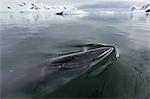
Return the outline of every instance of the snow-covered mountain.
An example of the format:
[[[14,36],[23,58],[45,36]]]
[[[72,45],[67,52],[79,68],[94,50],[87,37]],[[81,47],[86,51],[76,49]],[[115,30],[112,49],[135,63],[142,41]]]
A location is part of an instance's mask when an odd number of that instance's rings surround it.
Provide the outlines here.
[[[87,13],[83,11],[78,9],[75,7],[68,5],[55,5],[48,0],[49,1],[40,0],[42,1],[34,0],[31,1],[27,0],[13,0],[9,1],[11,0],[7,1],[9,0],[1,2],[0,3],[0,11],[3,12],[18,12],[22,13],[27,12],[33,11],[31,12],[48,11],[50,13],[56,13],[63,12],[65,14],[74,14]]]
[[[136,11],[141,12],[147,12],[145,13],[150,14],[150,4],[146,4],[140,7],[135,6],[131,7],[131,11],[135,11],[138,12]]]
[[[14,1],[16,2],[12,1],[14,2],[8,2],[2,3],[5,5],[2,5],[2,7],[1,11],[16,11],[14,12],[23,11],[48,11],[46,10],[54,11],[69,10],[76,10],[76,8],[75,7],[67,6],[52,6],[47,4],[41,3],[27,2],[23,2],[25,1],[19,2],[21,1],[18,2]]]

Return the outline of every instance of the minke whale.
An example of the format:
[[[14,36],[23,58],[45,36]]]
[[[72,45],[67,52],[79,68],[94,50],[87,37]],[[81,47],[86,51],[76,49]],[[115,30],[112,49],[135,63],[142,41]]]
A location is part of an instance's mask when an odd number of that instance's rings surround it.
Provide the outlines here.
[[[37,66],[32,66],[32,68],[28,70],[26,74],[23,75],[25,76],[18,77],[16,81],[11,82],[7,82],[12,84],[5,84],[7,85],[7,89],[4,84],[3,88],[5,90],[2,90],[5,96],[9,95],[9,93],[13,94],[14,93],[15,95],[15,91],[20,92],[23,90],[23,92],[27,92],[27,93],[31,92],[31,93],[36,90],[36,91],[40,89],[43,82],[44,84],[48,83],[49,86],[54,86],[51,88],[51,92],[52,91],[58,87],[58,86],[63,85],[67,82],[83,73],[89,72],[93,73],[91,72],[93,71],[100,67],[98,64],[98,66],[95,64],[106,62],[111,59],[111,60],[116,58],[116,52],[115,47],[111,46],[101,46],[101,47],[89,49],[83,50],[85,51],[76,52],[69,54],[60,56],[55,58],[51,58],[46,60],[42,62]],[[18,84],[14,89],[12,86],[14,87],[14,83],[15,84],[18,83]],[[12,89],[10,89],[11,87]]]
[[[65,77],[63,76],[72,76],[80,73],[81,72],[94,68],[94,64],[95,65],[100,62],[104,60],[105,58],[110,56],[113,53],[115,53],[115,47],[110,46],[107,46],[103,47],[93,49],[87,50],[86,50],[79,52],[74,53],[66,55],[62,55],[62,56],[51,59],[49,59],[40,64],[43,68],[43,70],[41,70],[41,78],[45,79],[45,77],[52,78],[56,79],[61,77],[61,76]],[[116,57],[115,54],[114,57]],[[52,77],[49,77],[51,76],[52,74]],[[49,75],[50,75],[50,76],[46,76]]]
[[[56,90],[55,89],[59,88],[64,85],[71,80],[78,77],[83,74],[87,74],[88,76],[86,77],[90,78],[99,74],[105,70],[107,66],[108,65],[112,62],[109,61],[112,60],[116,59],[116,51],[115,47],[111,46],[103,46],[103,47],[91,49],[89,51],[88,49],[81,52],[74,53],[66,55],[61,56],[56,58],[54,58],[43,63],[43,65],[47,67],[47,73],[42,77],[46,77],[44,83],[44,85],[49,87],[49,88],[50,89],[44,91],[42,90],[41,92],[42,87],[37,88],[37,93],[34,98],[36,98],[35,99],[40,97],[42,98],[46,98],[43,95],[43,93],[51,93]],[[41,82],[41,86],[42,84],[44,82]],[[54,86],[56,87],[51,87],[49,86]],[[47,76],[45,75],[48,74]],[[47,87],[45,88],[47,89]]]

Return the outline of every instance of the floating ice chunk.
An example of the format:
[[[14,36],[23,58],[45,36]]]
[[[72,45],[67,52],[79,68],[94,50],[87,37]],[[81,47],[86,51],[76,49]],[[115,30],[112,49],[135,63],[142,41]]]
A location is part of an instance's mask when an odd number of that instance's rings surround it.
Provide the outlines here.
[[[99,11],[99,14],[104,15],[114,15],[115,11]]]
[[[70,10],[66,10],[59,12],[57,12],[56,15],[76,15],[87,14],[87,12],[80,10],[68,9]]]

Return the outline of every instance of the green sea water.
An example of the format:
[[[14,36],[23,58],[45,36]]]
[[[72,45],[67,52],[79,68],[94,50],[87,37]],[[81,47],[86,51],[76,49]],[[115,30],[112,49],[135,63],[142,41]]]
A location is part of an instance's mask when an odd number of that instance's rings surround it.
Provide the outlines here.
[[[44,98],[45,97],[63,97],[68,98],[72,97],[85,98],[93,98],[97,97],[102,98],[121,98],[125,99],[130,98],[130,99],[137,98],[141,99],[149,96],[150,92],[150,45],[150,16],[148,16],[143,13],[137,13],[131,14],[130,12],[110,11],[105,10],[104,12],[90,13],[87,15],[76,15],[60,16],[52,15],[48,13],[0,13],[0,33],[1,65],[1,88],[3,98],[25,99],[34,97],[34,95]],[[40,69],[36,66],[43,61],[47,59],[59,56],[62,54],[67,53],[83,50],[83,47],[79,47],[78,44],[83,46],[87,44],[104,44],[111,45],[116,47],[119,54],[120,54],[118,60],[108,65],[106,69],[102,73],[96,77],[86,79],[82,76],[74,79],[69,82],[65,78],[66,85],[55,88],[55,83],[53,83],[53,87],[48,84],[54,81],[48,80],[44,83],[38,83],[37,78],[40,72],[34,72],[34,70]],[[57,82],[56,86],[63,82]],[[50,90],[54,89],[56,90],[53,92]],[[31,73],[31,75],[29,76],[26,75]]]

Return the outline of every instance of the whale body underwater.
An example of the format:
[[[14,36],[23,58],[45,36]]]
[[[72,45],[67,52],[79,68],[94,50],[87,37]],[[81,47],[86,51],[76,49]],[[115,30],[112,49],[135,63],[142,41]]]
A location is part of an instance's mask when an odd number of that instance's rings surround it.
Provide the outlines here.
[[[44,83],[45,85],[46,90],[43,90],[45,88],[41,87],[37,88],[38,91],[37,92],[34,98],[36,99],[39,98],[51,98],[55,97],[62,98],[60,97],[64,95],[55,95],[55,90],[57,94],[57,90],[55,89],[58,89],[62,87],[73,80],[77,78],[79,78],[86,75],[86,78],[92,78],[96,76],[101,74],[104,70],[105,72],[106,67],[111,64],[115,59],[116,62],[117,56],[118,58],[116,48],[112,46],[103,46],[103,47],[92,49],[84,51],[66,55],[56,58],[55,58],[51,60],[47,60],[47,62],[45,62],[42,64],[48,68],[46,69],[48,73],[45,73],[49,75],[45,76],[45,75],[42,77],[47,77],[45,81],[49,81],[46,83]],[[64,91],[59,93],[62,93],[66,91],[64,90],[62,90]],[[75,90],[79,92],[81,91],[77,90]],[[76,86],[81,86],[79,85],[78,85]],[[64,96],[66,94],[65,92]],[[50,71],[51,69],[51,73]],[[53,93],[54,91],[54,95]],[[65,97],[67,97],[66,95]],[[67,81],[64,81],[65,80]],[[41,90],[42,89],[42,92]]]
[[[24,90],[23,92],[29,92],[33,93],[33,91],[38,90],[41,88],[42,83],[50,82],[48,83],[51,87],[52,85],[51,92],[53,92],[59,85],[59,87],[63,85],[73,79],[84,73],[90,74],[89,77],[94,74],[91,73],[96,70],[100,67],[104,70],[104,69],[103,65],[102,68],[101,66],[108,62],[106,61],[112,60],[116,58],[116,51],[115,47],[111,46],[104,46],[98,48],[90,49],[79,52],[75,52],[70,54],[64,55],[54,58],[48,59],[45,61],[41,62],[38,66],[33,66],[35,67],[28,70],[31,72],[29,72],[19,79],[18,79],[12,83],[18,83],[17,87],[10,89],[12,84],[8,84],[9,88],[3,88],[2,92],[3,91],[4,91],[2,95],[6,96],[10,94],[15,94],[15,90],[17,92]],[[103,64],[97,66],[96,64],[98,64],[101,63]],[[103,71],[98,71],[101,72]],[[26,80],[23,80],[24,79]]]

